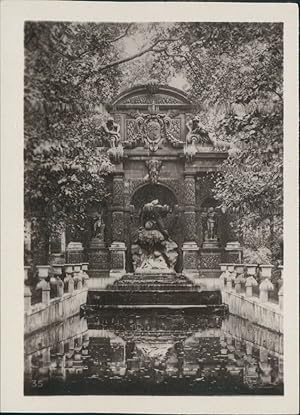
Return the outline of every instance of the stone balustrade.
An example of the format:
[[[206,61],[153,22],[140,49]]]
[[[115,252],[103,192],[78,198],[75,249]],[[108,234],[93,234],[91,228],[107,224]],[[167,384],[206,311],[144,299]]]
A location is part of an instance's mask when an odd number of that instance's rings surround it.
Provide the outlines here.
[[[221,274],[219,278],[220,285],[220,289],[222,293],[222,301],[229,306],[229,312],[244,318],[255,323],[281,333],[283,332],[283,269],[279,266],[280,276],[276,283],[279,288],[277,293],[278,297],[274,296],[275,285],[271,280],[274,269],[273,265],[240,264],[221,264]]]
[[[47,265],[37,265],[38,282],[35,287],[30,287],[28,279],[28,272],[30,267],[24,266],[24,279],[25,283],[24,298],[25,320],[25,333],[30,333],[48,325],[60,322],[69,317],[79,313],[81,305],[85,304],[87,299],[88,285],[89,278],[87,273],[88,267],[88,263],[83,263],[79,264],[56,264],[51,267]],[[32,305],[32,294],[38,294],[39,301]]]

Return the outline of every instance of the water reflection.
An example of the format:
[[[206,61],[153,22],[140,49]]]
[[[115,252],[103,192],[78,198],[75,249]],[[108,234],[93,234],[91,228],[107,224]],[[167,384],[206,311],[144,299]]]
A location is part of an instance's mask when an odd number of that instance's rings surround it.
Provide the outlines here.
[[[203,316],[196,310],[138,310],[133,311],[119,310],[107,311],[84,318],[76,316],[62,324],[44,332],[40,332],[25,339],[25,394],[157,394],[166,395],[189,394],[202,395],[213,394],[283,394],[282,336],[252,324],[237,317]]]

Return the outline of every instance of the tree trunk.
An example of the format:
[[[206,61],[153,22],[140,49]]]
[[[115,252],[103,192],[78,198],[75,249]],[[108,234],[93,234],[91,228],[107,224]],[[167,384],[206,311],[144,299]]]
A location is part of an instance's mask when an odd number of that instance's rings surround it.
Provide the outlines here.
[[[32,246],[31,244],[32,258],[33,266],[40,265],[47,265],[49,260],[49,232],[47,224],[47,219],[40,217],[36,217],[32,225]]]

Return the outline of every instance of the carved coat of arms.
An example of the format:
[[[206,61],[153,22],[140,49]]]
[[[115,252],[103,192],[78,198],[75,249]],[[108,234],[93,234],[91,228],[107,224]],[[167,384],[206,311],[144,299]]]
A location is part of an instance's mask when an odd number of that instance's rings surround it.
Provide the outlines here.
[[[156,151],[160,142],[162,139],[161,128],[160,123],[156,120],[150,120],[146,125],[145,132],[146,130],[146,138],[149,145],[150,150],[152,151]]]
[[[177,147],[183,146],[183,143],[180,139],[176,138],[172,130],[173,122],[166,114],[138,114],[133,120],[129,120],[130,124],[127,133],[128,140],[123,143],[127,147],[132,148],[141,143],[144,143],[145,147],[154,152],[158,150],[160,144],[164,141],[169,142],[172,146]]]

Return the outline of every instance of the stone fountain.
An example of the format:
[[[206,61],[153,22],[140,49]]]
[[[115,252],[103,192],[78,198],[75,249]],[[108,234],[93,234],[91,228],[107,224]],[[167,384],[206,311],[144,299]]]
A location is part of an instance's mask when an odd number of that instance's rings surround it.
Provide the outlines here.
[[[187,306],[215,306],[221,304],[221,297],[218,291],[201,290],[201,286],[197,286],[183,274],[175,271],[179,253],[178,245],[170,238],[169,233],[164,224],[164,218],[173,211],[168,204],[162,204],[157,198],[142,205],[140,216],[140,226],[137,231],[135,239],[131,247],[131,251],[134,271],[133,273],[126,273],[119,279],[102,291],[98,291],[96,295],[90,296],[91,304],[102,307],[111,306],[168,306],[172,305]]]

